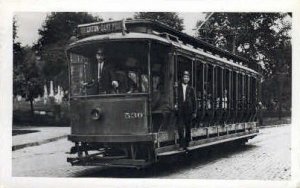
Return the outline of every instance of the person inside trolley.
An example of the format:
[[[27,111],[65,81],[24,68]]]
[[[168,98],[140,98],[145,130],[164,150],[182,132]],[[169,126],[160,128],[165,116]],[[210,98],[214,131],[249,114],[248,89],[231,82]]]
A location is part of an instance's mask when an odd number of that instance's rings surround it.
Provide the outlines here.
[[[128,89],[127,93],[134,93],[138,92],[138,77],[136,73],[137,72],[131,71],[129,71],[128,74],[128,87],[127,91]]]
[[[104,53],[102,48],[99,48],[96,53],[97,69],[97,73],[98,89],[100,94],[102,93],[106,94],[104,93],[116,92],[117,89],[119,85],[118,81],[116,79],[114,68],[110,65],[108,61],[105,61]]]
[[[95,59],[96,57],[96,62],[93,70],[95,70],[94,77],[91,82],[85,83],[83,83],[83,86],[88,87],[86,88],[96,90],[95,94],[100,94],[117,93],[117,92],[119,85],[118,81],[116,79],[115,71],[112,65],[110,65],[108,61],[105,61],[104,52],[102,48],[99,48],[96,52]]]
[[[178,90],[178,104],[175,105],[175,109],[178,111],[177,124],[179,138],[180,150],[185,150],[188,146],[188,144],[191,140],[191,128],[192,120],[197,117],[196,116],[197,109],[196,102],[196,98],[195,91],[193,87],[189,85],[190,78],[190,74],[187,70],[183,72],[182,83],[179,85]]]

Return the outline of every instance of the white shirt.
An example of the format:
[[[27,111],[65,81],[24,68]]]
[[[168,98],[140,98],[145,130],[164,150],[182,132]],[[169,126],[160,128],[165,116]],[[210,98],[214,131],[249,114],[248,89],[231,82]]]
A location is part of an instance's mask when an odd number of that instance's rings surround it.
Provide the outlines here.
[[[183,92],[183,101],[187,100],[186,99],[186,92],[187,84],[182,84]]]
[[[223,109],[227,109],[227,104],[228,100],[226,96],[222,98],[223,102],[222,100],[222,107]]]
[[[98,63],[98,80],[100,80],[103,68],[104,62],[100,62],[102,63]]]

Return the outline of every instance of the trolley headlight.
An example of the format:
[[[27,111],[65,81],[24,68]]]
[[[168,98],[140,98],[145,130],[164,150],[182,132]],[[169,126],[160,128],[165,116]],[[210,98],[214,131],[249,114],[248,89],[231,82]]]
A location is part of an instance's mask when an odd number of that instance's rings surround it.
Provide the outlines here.
[[[94,108],[96,109],[92,109],[91,114],[91,118],[94,120],[99,120],[103,114],[103,112],[101,108]]]

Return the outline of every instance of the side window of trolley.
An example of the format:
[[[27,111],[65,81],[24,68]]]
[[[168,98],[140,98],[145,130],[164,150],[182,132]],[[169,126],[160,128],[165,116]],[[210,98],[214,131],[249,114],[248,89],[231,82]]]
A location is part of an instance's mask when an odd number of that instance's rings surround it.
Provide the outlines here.
[[[145,60],[135,57],[133,57],[129,56],[131,57],[126,57],[125,64],[125,66],[118,66],[118,70],[116,72],[118,82],[119,80],[120,86],[120,93],[124,93],[128,94],[133,93],[147,93],[149,88],[149,82],[147,70],[146,65],[148,64],[143,61]]]
[[[171,84],[169,70],[170,67],[169,62],[170,60],[167,51],[161,46],[155,46],[157,49],[152,50],[151,73],[151,79],[152,89],[151,87],[152,95],[152,110],[161,110],[168,109],[169,101],[168,102],[169,95],[169,91],[170,93],[168,86],[169,85]]]
[[[102,47],[105,49],[105,61],[113,67],[112,72],[113,72],[111,77],[115,80],[110,81],[117,81],[117,87],[111,92],[108,94],[123,94],[144,93],[148,93],[149,89],[148,62],[147,64],[147,47],[146,43],[140,42],[113,42]]]
[[[205,88],[204,92],[205,102],[206,103],[205,106],[207,110],[211,110],[213,108],[214,90],[214,69],[215,69],[213,65],[209,64],[207,64],[207,72],[205,76],[205,84],[204,88]]]
[[[83,83],[87,80],[86,75],[86,73],[88,66],[87,67],[89,60],[88,58],[78,54],[72,53],[70,53],[70,74],[71,80],[70,78],[71,86],[71,95],[76,96],[84,95],[85,94],[85,90],[83,86],[82,88],[82,83]]]
[[[229,107],[229,101],[230,85],[229,87],[230,81],[230,70],[226,68],[224,69],[223,70],[223,85],[222,102],[222,108],[227,110]]]
[[[198,108],[199,110],[203,110],[204,108],[204,94],[205,88],[204,88],[206,64],[205,64],[201,61],[197,61],[195,64],[195,85],[197,101]]]

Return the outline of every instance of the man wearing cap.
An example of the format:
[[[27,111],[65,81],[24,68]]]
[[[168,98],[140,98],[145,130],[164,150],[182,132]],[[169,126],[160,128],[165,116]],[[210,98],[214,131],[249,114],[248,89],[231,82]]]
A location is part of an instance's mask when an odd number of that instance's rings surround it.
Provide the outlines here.
[[[191,140],[191,127],[192,119],[196,117],[196,113],[197,109],[196,104],[196,97],[194,88],[188,84],[190,80],[190,75],[188,71],[184,71],[183,73],[182,82],[179,86],[178,89],[178,103],[179,104],[174,107],[178,110],[177,127],[178,127],[179,141],[181,149],[186,149],[187,146],[188,148],[188,144]]]
[[[107,62],[106,62],[104,58],[103,49],[101,48],[99,48],[96,53],[97,69],[97,75],[98,87],[99,93],[106,93],[115,92],[118,88],[119,84],[115,77],[112,66]]]

